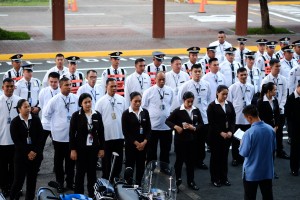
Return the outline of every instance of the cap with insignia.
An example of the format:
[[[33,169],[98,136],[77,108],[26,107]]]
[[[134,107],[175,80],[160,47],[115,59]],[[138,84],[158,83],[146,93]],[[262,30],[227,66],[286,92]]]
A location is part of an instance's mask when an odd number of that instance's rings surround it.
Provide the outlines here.
[[[216,50],[217,46],[209,46],[208,48],[207,46],[207,51],[210,51],[208,50],[215,52],[216,52]]]
[[[21,58],[24,56],[21,54],[18,54],[14,55],[11,57],[10,58],[12,61],[17,62],[21,62]]]
[[[27,65],[23,65],[22,68],[24,70],[28,70],[26,71],[32,72],[33,70],[33,68],[34,64],[25,64]]]
[[[280,41],[280,42],[284,44],[289,44],[290,38],[289,37],[285,37],[278,40]]]
[[[158,60],[163,61],[165,54],[163,52],[157,51],[153,51],[155,52],[152,52],[153,57],[157,59]]]
[[[237,38],[238,43],[242,45],[244,45],[246,43],[247,39],[248,38]]]
[[[294,41],[292,44],[296,46],[300,46],[300,40],[296,40],[298,41]]]
[[[269,41],[265,44],[270,48],[275,48],[275,47],[278,42],[274,41]]]
[[[190,53],[199,53],[200,49],[199,47],[191,47],[186,50]]]
[[[265,44],[269,41],[265,39],[260,39],[256,41],[256,43],[261,44]]]
[[[246,53],[245,52],[245,57],[248,58],[256,59],[255,58],[255,52],[250,51]]]
[[[72,64],[77,64],[77,63],[80,58],[77,56],[70,56],[65,59],[68,60],[69,63]]]
[[[284,47],[281,49],[283,52],[289,52],[293,53],[294,52],[293,47],[293,45],[289,45]]]
[[[111,58],[120,59],[120,55],[124,53],[121,52],[113,52],[109,54]]]
[[[227,48],[224,50],[226,54],[233,54],[236,50],[236,48],[232,47],[228,47],[230,48]]]

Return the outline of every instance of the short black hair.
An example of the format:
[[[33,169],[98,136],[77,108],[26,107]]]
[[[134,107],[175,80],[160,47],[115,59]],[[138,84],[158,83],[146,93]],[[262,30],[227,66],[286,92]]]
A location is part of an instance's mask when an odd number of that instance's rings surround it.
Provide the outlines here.
[[[280,60],[278,59],[271,59],[269,63],[269,64],[271,68],[274,64],[279,63],[280,63]]]
[[[171,64],[175,62],[177,60],[181,60],[181,58],[177,56],[173,56],[175,57],[172,57],[171,62]]]
[[[210,64],[215,61],[219,61],[218,60],[217,58],[213,58],[209,59],[209,64]]]
[[[137,58],[135,61],[135,65],[140,62],[145,62],[145,59],[143,58]]]
[[[19,109],[21,109],[21,108],[23,104],[23,103],[27,101],[26,99],[21,99],[17,102],[16,111],[17,109],[17,113],[19,113]]]
[[[141,93],[140,93],[136,91],[135,91],[131,93],[130,94],[130,101],[132,101],[134,97],[138,96],[142,97]]]
[[[298,80],[297,87],[300,87],[300,80]]]
[[[89,74],[90,73],[92,72],[97,74],[97,71],[95,70],[89,70],[87,72],[87,77]]]
[[[196,69],[201,69],[202,72],[202,68],[201,64],[193,64],[191,68],[191,70]]]
[[[60,53],[56,54],[55,58],[59,57],[63,57],[64,59],[64,55]]]
[[[89,98],[92,100],[93,99],[91,95],[87,93],[82,93],[79,97],[78,102],[78,106],[81,107],[83,106],[81,105],[84,99]]]
[[[62,86],[63,85],[63,81],[64,82],[71,80],[65,76],[63,76],[59,81],[59,85]]]
[[[188,91],[184,93],[182,99],[183,97],[184,102],[186,99],[193,98],[194,100],[194,94],[192,92]]]
[[[248,70],[244,67],[239,68],[237,70],[237,74],[247,71]]]
[[[4,83],[8,82],[9,83],[14,82],[14,80],[10,78],[5,78],[3,81],[3,86],[4,84]]]
[[[251,116],[257,118],[259,115],[258,111],[255,105],[249,104],[251,105],[248,105],[244,108],[242,112],[243,112],[243,114],[247,116]]]
[[[116,81],[116,79],[114,78],[107,78],[106,82],[106,86],[107,86],[109,82]]]
[[[60,76],[59,73],[55,72],[51,72],[50,74],[49,72],[48,78],[51,78],[49,77],[53,78],[57,78],[59,81]]]
[[[225,34],[225,32],[223,31],[219,31],[218,34]]]

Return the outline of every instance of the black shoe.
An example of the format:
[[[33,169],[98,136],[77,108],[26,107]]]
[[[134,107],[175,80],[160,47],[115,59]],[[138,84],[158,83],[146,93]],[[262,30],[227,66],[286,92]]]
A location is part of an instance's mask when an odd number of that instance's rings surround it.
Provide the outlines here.
[[[275,179],[279,179],[279,177],[275,171],[274,173],[274,177]]]
[[[176,180],[176,185],[178,188],[181,184],[182,183],[182,179],[180,178]]]
[[[294,176],[298,176],[299,175],[298,171],[293,171],[290,173]]]
[[[193,180],[192,182],[188,183],[188,187],[193,190],[199,190],[199,188],[195,183]]]
[[[67,184],[66,189],[69,190],[74,190],[75,188],[75,184],[71,183],[73,184]]]
[[[238,166],[239,164],[237,160],[232,160],[232,166]]]
[[[226,186],[231,186],[231,184],[227,179],[226,181],[222,181],[221,183]]]
[[[290,159],[290,158],[285,151],[280,151],[282,152],[278,152],[277,155],[278,158],[286,159]]]
[[[207,170],[208,169],[207,165],[202,162],[201,164],[197,165],[198,168],[203,170]]]
[[[221,187],[221,183],[219,181],[217,182],[212,182],[213,186],[217,187]]]

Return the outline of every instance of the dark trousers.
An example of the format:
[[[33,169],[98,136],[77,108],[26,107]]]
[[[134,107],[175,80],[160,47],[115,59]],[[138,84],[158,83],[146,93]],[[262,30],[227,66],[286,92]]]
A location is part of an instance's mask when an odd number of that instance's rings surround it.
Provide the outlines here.
[[[227,173],[228,175],[228,158],[229,148],[231,143],[231,139],[223,139],[217,138],[215,139],[210,141],[211,154],[210,163],[210,169],[211,181],[214,182],[218,182],[222,181],[223,182],[227,180],[228,180]]]
[[[299,168],[300,160],[300,138],[292,137],[291,140],[290,157],[290,167],[291,171],[293,171],[298,172]]]
[[[176,141],[174,142],[176,157],[176,159],[174,167],[175,167],[176,179],[177,179],[181,178],[182,168],[183,163],[185,163],[186,167],[187,175],[187,182],[189,183],[193,181],[194,181],[194,165],[193,160],[194,154],[194,148],[195,142],[193,141]]]
[[[194,145],[194,164],[197,166],[202,164],[204,159],[205,159],[206,154],[205,149],[205,143],[207,139],[208,130],[209,126],[210,125],[206,124],[201,129],[199,134],[197,134],[196,141],[195,140]]]
[[[71,186],[74,182],[74,175],[75,161],[71,160],[70,157],[70,147],[68,142],[61,142],[53,141],[54,149],[54,169],[56,177],[56,181],[63,186],[64,180],[66,180],[67,185]],[[65,163],[65,167],[64,169],[64,165]],[[65,175],[66,173],[66,177],[65,179]]]
[[[263,198],[261,199],[266,200],[273,200],[272,187],[272,180],[270,179],[265,179],[267,180],[255,181],[249,181],[243,180],[244,188],[244,199],[247,200],[254,200],[256,199],[257,189],[259,185],[261,192]]]
[[[0,145],[0,185],[1,189],[6,191],[10,189],[12,185],[14,174],[14,161],[13,161],[15,149],[14,145]]]
[[[281,153],[283,150],[283,127],[285,124],[285,118],[284,114],[280,114],[279,123],[278,128],[276,132],[276,141],[277,147],[276,151],[277,153]]]
[[[103,159],[102,158],[103,171],[103,178],[108,179],[111,171],[112,157],[112,153],[115,152],[119,154],[116,159],[113,172],[112,173],[112,178],[117,177],[119,177],[122,170],[123,154],[124,140],[122,139],[119,139],[115,140],[111,140],[105,141],[105,155]]]
[[[76,170],[75,179],[75,186],[74,193],[80,194],[84,194],[84,184],[85,172],[87,175],[87,188],[89,196],[89,197],[93,198],[94,196],[94,189],[93,187],[95,183],[97,178],[96,175],[96,166],[98,158],[98,151],[96,148],[92,147],[85,147],[87,148],[77,150]]]
[[[49,135],[51,135],[51,131],[43,129],[45,130],[43,130],[42,139],[42,151],[41,152],[43,153],[46,142]]]
[[[147,161],[148,162],[152,161],[153,160],[157,160],[157,152],[158,140],[160,144],[160,153],[159,160],[164,162],[169,163],[169,153],[171,149],[172,139],[172,130],[164,130],[160,131],[156,130],[152,130],[148,148]]]
[[[243,157],[239,155],[239,151],[240,141],[234,137],[232,139],[232,156],[233,160],[237,160],[239,163],[243,163],[244,159]],[[243,131],[245,131],[251,127],[251,125],[236,125],[235,127],[235,131],[239,129],[239,128]]]
[[[134,170],[136,165],[136,176],[135,180],[136,180],[138,185],[142,184],[141,183],[145,167],[146,158],[147,146],[145,146],[144,150],[141,151],[137,150],[135,145],[126,143],[125,149],[126,167],[130,167]]]
[[[35,193],[37,177],[38,170],[41,162],[41,157],[39,157],[31,161],[27,159],[27,155],[26,154],[26,158],[22,158],[20,159],[16,153],[14,161],[14,178],[13,183],[11,189],[10,196],[10,200],[19,199],[19,192],[22,188],[26,177],[26,191],[25,200],[33,200],[35,197]]]

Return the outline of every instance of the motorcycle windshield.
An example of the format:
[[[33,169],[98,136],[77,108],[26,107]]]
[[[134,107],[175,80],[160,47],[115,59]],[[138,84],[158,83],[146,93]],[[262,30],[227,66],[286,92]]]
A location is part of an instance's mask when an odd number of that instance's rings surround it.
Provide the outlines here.
[[[157,200],[175,200],[176,198],[176,194],[175,171],[173,167],[172,167],[167,163],[162,162],[158,161],[151,161],[146,167],[143,177],[141,185],[142,194],[150,199]]]

